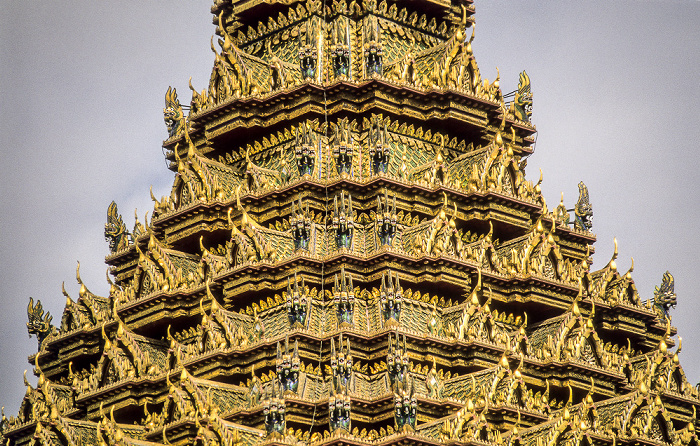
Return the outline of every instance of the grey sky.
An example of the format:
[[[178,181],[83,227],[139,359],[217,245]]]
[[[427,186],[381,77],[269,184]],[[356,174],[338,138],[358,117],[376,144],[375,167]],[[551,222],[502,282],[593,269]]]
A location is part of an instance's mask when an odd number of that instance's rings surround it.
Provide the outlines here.
[[[26,307],[29,296],[40,299],[59,325],[63,307],[61,281],[76,299],[75,262],[80,259],[82,279],[95,294],[107,294],[104,259],[109,249],[102,235],[108,203],[115,199],[129,229],[133,226],[133,210],[138,207],[140,219],[152,208],[148,190],[151,184],[157,197],[168,193],[174,175],[166,170],[160,144],[167,134],[162,115],[164,95],[169,85],[176,86],[182,103],[189,103],[188,77],[199,90],[206,87],[214,58],[208,44],[213,31],[209,0],[181,2],[163,1],[129,1],[125,2],[0,0],[0,191],[0,403],[14,416],[24,393],[22,378],[27,356],[36,351],[36,340],[26,338]],[[598,236],[593,268],[600,268],[611,258],[614,236],[619,242],[619,269],[626,271],[633,255],[635,262],[634,278],[643,299],[648,299],[667,268],[675,277],[679,301],[673,320],[685,342],[681,361],[692,384],[700,380],[700,269],[696,262],[700,241],[696,227],[700,221],[699,178],[700,100],[700,1],[558,1],[476,0],[477,31],[473,47],[483,76],[493,80],[499,66],[503,93],[516,89],[519,71],[526,69],[531,79],[538,136],[536,152],[528,161],[528,178],[537,180],[539,168],[544,171],[543,189],[550,209],[557,205],[562,190],[568,207],[573,207],[581,179],[587,184],[595,213],[593,230]]]

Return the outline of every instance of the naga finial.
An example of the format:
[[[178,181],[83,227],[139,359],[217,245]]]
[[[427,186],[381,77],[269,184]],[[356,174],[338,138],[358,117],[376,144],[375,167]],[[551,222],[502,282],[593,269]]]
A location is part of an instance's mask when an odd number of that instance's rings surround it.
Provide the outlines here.
[[[109,243],[110,252],[114,253],[125,249],[129,246],[128,238],[129,234],[123,221],[122,217],[118,212],[117,204],[113,200],[108,207],[107,220],[104,231],[105,240]]]
[[[574,209],[575,215],[574,228],[581,231],[590,231],[592,228],[593,211],[589,199],[588,191],[586,185],[581,181],[578,186],[579,190],[579,197]]]
[[[168,137],[171,138],[178,135],[184,129],[185,121],[183,109],[177,96],[176,88],[168,87],[165,97],[165,107],[163,110],[164,116],[164,120],[168,130]]]
[[[669,271],[666,271],[663,276],[661,285],[660,285],[655,288],[653,302],[656,310],[660,317],[663,317],[670,321],[670,315],[669,311],[677,305],[677,296],[675,293],[675,287],[674,278]]]
[[[529,77],[525,71],[520,73],[518,89],[515,95],[513,104],[515,119],[529,123],[532,115],[533,97],[531,90],[530,80]]]
[[[31,296],[27,308],[28,321],[27,326],[29,336],[36,335],[38,342],[38,347],[40,350],[42,342],[52,333],[55,332],[55,328],[51,325],[52,317],[49,312],[44,312],[43,307],[39,299],[35,305],[32,297]]]

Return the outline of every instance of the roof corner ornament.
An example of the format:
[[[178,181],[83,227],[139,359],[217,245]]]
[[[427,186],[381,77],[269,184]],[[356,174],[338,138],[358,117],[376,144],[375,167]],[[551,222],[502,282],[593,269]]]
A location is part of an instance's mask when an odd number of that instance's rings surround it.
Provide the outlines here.
[[[402,340],[400,339],[398,329],[395,335],[395,339],[393,339],[390,331],[388,338],[387,367],[387,372],[391,385],[393,391],[400,390],[400,386],[409,375],[409,359],[407,350],[406,337],[404,333]]]
[[[581,231],[586,231],[590,232],[592,228],[593,213],[591,204],[589,200],[589,194],[586,185],[582,182],[578,183],[579,193],[579,197],[574,209],[575,217],[574,224],[574,228]]]
[[[122,217],[118,212],[117,204],[113,200],[108,207],[107,220],[104,231],[105,240],[108,241],[111,253],[119,252],[127,248],[129,244],[128,238],[129,234],[123,221]]]
[[[533,97],[531,90],[530,80],[529,77],[525,71],[520,73],[518,89],[515,95],[513,106],[514,117],[521,121],[527,122],[529,123],[532,115]]]
[[[289,341],[288,335],[285,339],[284,350],[281,347],[280,342],[277,343],[277,355],[276,368],[277,376],[280,381],[280,387],[285,393],[289,392],[296,394],[298,390],[299,386],[300,360],[298,352],[298,341],[295,341],[293,351],[290,352]]]
[[[295,271],[293,286],[288,276],[286,295],[286,301],[287,313],[291,329],[298,328],[306,328],[307,322],[307,318],[310,308],[310,299],[308,295],[308,289],[305,285],[304,277],[301,278],[301,288],[299,285],[296,272]]]
[[[354,221],[352,200],[352,196],[348,193],[347,198],[347,203],[345,193],[341,191],[340,202],[340,208],[338,205],[338,197],[334,196],[334,210],[332,218],[332,226],[336,236],[336,247],[350,250],[352,248],[352,244],[354,228]]]
[[[270,393],[266,393],[266,397],[263,403],[263,411],[265,428],[268,436],[274,439],[284,438],[284,436],[286,429],[286,405],[284,395],[280,395],[277,388],[278,384],[273,380]]]
[[[347,389],[354,392],[353,365],[353,360],[350,345],[350,338],[343,340],[342,331],[339,340],[339,349],[335,348],[335,337],[331,338],[331,354],[330,367],[333,375],[332,382],[333,389],[345,390]]]
[[[381,39],[381,33],[379,23],[376,16],[370,16],[365,21],[364,46],[365,68],[365,77],[371,77],[374,75],[382,75],[382,65],[383,47]]]
[[[386,174],[388,170],[391,156],[391,148],[388,142],[388,138],[387,121],[382,122],[381,118],[376,118],[372,123],[368,132],[369,146],[369,152],[372,163],[372,172],[376,175],[381,174]]]
[[[378,237],[382,246],[386,245],[391,247],[397,231],[396,195],[393,196],[393,203],[389,200],[388,191],[385,190],[383,202],[380,194],[377,198],[376,227]]]
[[[295,251],[309,251],[309,247],[313,223],[309,209],[309,205],[307,200],[306,206],[303,205],[300,197],[299,200],[296,204],[292,200],[292,213],[290,217],[290,223]]]
[[[660,318],[664,318],[670,321],[671,317],[669,310],[676,307],[677,303],[677,296],[675,293],[675,287],[674,278],[670,272],[666,271],[663,276],[662,283],[655,288],[653,301],[655,309]]]
[[[49,312],[44,312],[41,302],[38,299],[35,306],[31,296],[29,302],[27,309],[28,320],[27,327],[29,336],[36,335],[38,342],[38,349],[40,350],[43,341],[50,335],[56,333],[56,328],[52,326],[51,322],[53,318]]]
[[[302,178],[306,175],[313,176],[316,157],[316,152],[315,147],[317,143],[317,139],[314,135],[313,131],[307,123],[300,123],[296,130],[295,143],[295,156],[299,174]]]
[[[343,430],[349,433],[351,430],[351,400],[347,388],[341,389],[331,388],[329,391],[328,405],[329,411],[329,427],[332,433],[339,430]]]
[[[337,123],[335,127],[335,139],[332,151],[332,155],[335,161],[337,173],[342,178],[352,177],[353,171],[353,157],[354,153],[353,148],[354,140],[350,128],[350,124],[347,118],[344,118]]]
[[[180,134],[184,130],[185,122],[183,108],[178,98],[176,89],[169,86],[165,96],[164,120],[168,130],[168,137],[172,138]]]
[[[394,416],[395,423],[399,432],[410,433],[415,431],[417,414],[417,398],[415,394],[415,390],[413,378],[407,375],[399,385],[397,390],[394,394],[395,399]]]
[[[303,79],[305,81],[312,81],[316,78],[316,74],[318,61],[318,51],[315,37],[318,33],[318,25],[312,15],[307,21],[305,25],[305,33],[303,38],[300,32],[299,39],[299,61]]]
[[[379,292],[380,296],[379,300],[384,321],[384,328],[394,328],[398,327],[400,318],[403,301],[404,301],[403,290],[400,284],[398,271],[392,279],[392,274],[389,270],[388,275],[385,273],[382,274],[381,286]]]
[[[335,79],[346,79],[351,78],[351,62],[350,39],[350,22],[348,18],[341,15],[332,26],[331,37],[332,41],[330,49],[333,72]]]
[[[334,277],[333,298],[336,308],[339,328],[353,328],[353,320],[355,300],[352,277],[350,274],[345,272],[344,266],[341,266],[340,281],[337,273]]]

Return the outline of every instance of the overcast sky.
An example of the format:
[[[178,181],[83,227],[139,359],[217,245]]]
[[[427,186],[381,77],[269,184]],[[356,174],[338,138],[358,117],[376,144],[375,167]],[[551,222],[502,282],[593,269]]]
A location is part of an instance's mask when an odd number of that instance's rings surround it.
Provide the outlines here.
[[[133,227],[133,211],[138,208],[140,219],[152,208],[149,185],[157,196],[168,194],[174,177],[166,168],[161,146],[166,133],[162,112],[167,86],[176,86],[182,103],[189,103],[188,77],[199,90],[206,87],[213,61],[209,40],[213,32],[209,0],[96,2],[91,1],[0,0],[0,300],[0,405],[15,416],[24,391],[22,381],[27,356],[36,351],[36,340],[26,337],[26,306],[30,296],[41,300],[59,326],[65,300],[61,293],[61,281],[76,300],[75,262],[80,260],[83,281],[96,294],[107,295],[104,256],[109,252],[103,234],[108,204],[115,199],[129,229]],[[699,150],[700,130],[700,0],[648,1],[477,0],[475,52],[483,77],[493,80],[499,66],[504,94],[516,88],[520,70],[528,70],[534,96],[534,122],[539,130],[535,153],[528,162],[528,178],[537,180],[539,168],[544,171],[543,191],[552,210],[563,191],[568,208],[576,202],[578,181],[587,183],[595,215],[593,231],[598,235],[593,269],[603,267],[611,257],[614,237],[619,241],[619,269],[625,271],[635,257],[634,278],[643,299],[651,298],[666,269],[675,276],[678,304],[672,318],[685,342],[681,362],[691,383],[700,381],[700,269],[696,261],[700,248]]]

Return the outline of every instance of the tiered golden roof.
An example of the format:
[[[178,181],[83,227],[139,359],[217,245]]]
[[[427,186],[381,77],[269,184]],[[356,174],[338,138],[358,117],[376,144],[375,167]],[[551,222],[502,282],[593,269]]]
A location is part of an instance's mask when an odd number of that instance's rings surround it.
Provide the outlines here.
[[[592,210],[584,183],[572,210],[562,202],[551,211],[541,193],[542,173],[536,183],[525,178],[526,158],[533,152],[532,95],[529,76],[520,72],[518,91],[503,95],[498,72],[493,83],[481,75],[472,47],[475,37],[472,0],[306,0],[217,0],[211,10],[219,37],[209,86],[193,91],[190,106],[180,104],[176,90],[168,87],[164,114],[169,136],[163,146],[175,178],[170,196],[155,198],[152,213],[129,232],[114,202],[108,208],[107,237],[110,292],[106,298],[91,293],[78,274],[79,298],[69,297],[58,328],[39,303],[30,299],[28,330],[39,339],[39,351],[30,357],[39,385],[29,385],[18,415],[1,419],[3,444],[16,445],[396,445],[616,445],[699,444],[695,431],[699,391],[687,382],[675,348],[669,309],[675,305],[672,276],[667,273],[652,299],[642,301],[629,272],[617,271],[618,248],[603,269],[592,271]]]

